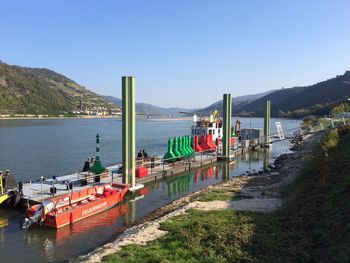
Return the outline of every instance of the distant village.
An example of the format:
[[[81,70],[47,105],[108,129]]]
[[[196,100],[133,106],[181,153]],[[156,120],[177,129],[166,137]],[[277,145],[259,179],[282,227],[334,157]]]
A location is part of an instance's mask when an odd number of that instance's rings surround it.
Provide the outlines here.
[[[101,116],[116,115],[120,115],[122,114],[121,109],[114,105],[112,105],[116,107],[110,108],[109,108],[102,106],[95,106],[89,107],[89,106],[84,104],[82,100],[80,99],[79,101],[78,110],[72,111],[73,114],[82,115]]]

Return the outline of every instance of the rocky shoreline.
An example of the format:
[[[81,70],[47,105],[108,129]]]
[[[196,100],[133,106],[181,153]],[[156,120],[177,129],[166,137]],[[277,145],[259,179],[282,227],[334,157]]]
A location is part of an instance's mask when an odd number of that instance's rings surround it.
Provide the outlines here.
[[[100,262],[104,256],[119,251],[124,245],[133,244],[145,245],[149,242],[158,238],[166,234],[166,231],[160,230],[160,223],[172,217],[186,213],[187,210],[191,208],[202,210],[215,210],[232,209],[238,211],[267,212],[273,211],[283,205],[283,190],[288,185],[295,180],[301,169],[304,160],[310,155],[314,145],[323,135],[319,133],[305,136],[302,145],[294,148],[294,152],[289,154],[284,154],[278,157],[270,167],[269,171],[263,172],[257,175],[243,175],[235,177],[229,180],[206,188],[183,197],[155,211],[149,215],[135,222],[131,228],[121,230],[122,234],[114,241],[96,249],[89,254],[79,257],[77,261],[81,262]],[[239,196],[238,200],[216,200],[205,202],[199,201],[201,197],[210,191],[222,191],[230,194]]]

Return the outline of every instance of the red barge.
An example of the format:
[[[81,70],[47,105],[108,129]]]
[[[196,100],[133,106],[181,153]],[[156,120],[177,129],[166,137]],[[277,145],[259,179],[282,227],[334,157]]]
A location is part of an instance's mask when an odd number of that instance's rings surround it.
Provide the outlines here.
[[[129,185],[117,183],[109,183],[105,184],[97,185],[79,191],[57,197],[55,197],[45,201],[41,204],[31,206],[27,211],[27,217],[22,227],[28,227],[33,224],[37,223],[46,225],[57,229],[65,226],[108,209],[112,207],[123,200],[124,197],[129,188]]]

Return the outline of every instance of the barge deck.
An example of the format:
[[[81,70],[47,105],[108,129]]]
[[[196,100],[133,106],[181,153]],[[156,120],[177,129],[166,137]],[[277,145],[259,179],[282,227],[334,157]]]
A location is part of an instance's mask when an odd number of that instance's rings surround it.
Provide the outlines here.
[[[80,191],[89,187],[95,184],[112,182],[121,183],[122,181],[122,174],[117,172],[122,165],[119,164],[106,167],[106,172],[100,175],[92,175],[85,172],[80,172],[61,176],[54,178],[44,179],[44,178],[34,181],[23,183],[22,190],[22,196],[21,203],[24,204],[32,204],[31,205],[40,203],[51,198],[67,194],[71,192]],[[149,184],[169,177],[183,174],[189,171],[193,171],[213,164],[217,162],[217,157],[216,153],[210,153],[195,156],[187,160],[183,160],[172,163],[156,163],[148,169],[150,171],[148,175],[140,178],[136,178],[136,184]]]

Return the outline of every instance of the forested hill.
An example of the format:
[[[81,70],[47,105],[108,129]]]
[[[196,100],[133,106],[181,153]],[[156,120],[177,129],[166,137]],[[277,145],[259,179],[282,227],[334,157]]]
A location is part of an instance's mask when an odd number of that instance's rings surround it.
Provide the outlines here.
[[[175,107],[169,108],[165,108],[146,103],[136,103],[136,111],[138,114],[150,116],[161,117],[170,117],[168,116],[175,117],[189,116],[187,114],[183,114],[180,112],[191,112],[195,110],[196,109],[181,108]],[[102,96],[107,100],[108,100],[121,107],[122,105],[122,99],[111,96]]]
[[[119,107],[108,101],[66,77],[53,71],[42,68],[29,68],[9,65],[0,61],[0,114],[67,114],[75,112],[108,111],[118,111]]]
[[[236,110],[245,105],[275,91],[276,90],[271,90],[269,91],[255,94],[242,96],[234,97],[232,99],[233,114],[236,115]],[[213,111],[218,110],[220,115],[223,107],[223,102],[224,101],[220,100],[204,108],[194,111],[193,114],[196,114],[202,116],[209,116]]]
[[[275,117],[291,117],[300,118],[311,114],[318,115],[328,114],[330,109],[335,105],[343,101],[346,101],[350,96],[350,71],[346,71],[343,75],[339,75],[336,77],[310,86],[302,87],[297,87],[286,89],[277,90],[265,96],[241,106],[233,110],[235,115],[246,116],[252,115],[253,116],[263,116],[265,101],[267,100],[271,100],[271,115]]]

